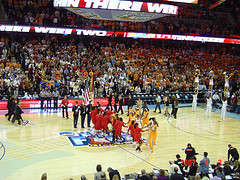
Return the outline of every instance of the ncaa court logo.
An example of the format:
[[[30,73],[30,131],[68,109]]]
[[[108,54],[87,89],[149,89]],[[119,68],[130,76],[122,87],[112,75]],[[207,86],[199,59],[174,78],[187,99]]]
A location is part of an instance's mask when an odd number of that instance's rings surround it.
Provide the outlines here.
[[[2,160],[5,154],[5,149],[4,145],[0,142],[0,160]]]

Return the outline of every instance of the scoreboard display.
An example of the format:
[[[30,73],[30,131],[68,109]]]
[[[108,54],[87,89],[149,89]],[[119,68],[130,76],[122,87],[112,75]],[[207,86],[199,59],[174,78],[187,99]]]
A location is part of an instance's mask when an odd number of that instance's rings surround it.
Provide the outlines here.
[[[198,4],[198,0],[162,0],[165,1],[172,2],[181,3],[194,4]]]
[[[148,21],[154,19],[163,17],[169,15],[178,15],[178,6],[174,5],[156,3],[152,2],[131,1],[123,0],[54,0],[54,8],[64,8],[75,13],[87,18],[94,19],[112,20],[127,21],[137,21],[141,22]]]

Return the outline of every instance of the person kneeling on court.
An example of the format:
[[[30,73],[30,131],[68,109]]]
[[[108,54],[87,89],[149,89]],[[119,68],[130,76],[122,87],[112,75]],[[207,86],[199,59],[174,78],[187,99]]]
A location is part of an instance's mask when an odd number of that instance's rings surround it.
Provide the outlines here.
[[[234,146],[233,148],[231,144],[229,144],[228,147],[229,148],[228,153],[228,162],[230,160],[232,164],[234,162],[237,160],[238,162],[239,158],[239,154],[236,148]],[[230,158],[230,154],[232,156],[231,160]]]

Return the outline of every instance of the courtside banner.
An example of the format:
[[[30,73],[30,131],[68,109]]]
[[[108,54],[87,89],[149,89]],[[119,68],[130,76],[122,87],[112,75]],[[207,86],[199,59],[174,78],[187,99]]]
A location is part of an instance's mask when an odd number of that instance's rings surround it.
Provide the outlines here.
[[[41,108],[41,101],[39,100],[20,100],[21,104],[21,108],[25,109],[40,108]],[[94,104],[92,105],[96,105],[98,101],[102,106],[106,106],[108,103],[108,99],[106,98],[98,98],[94,99]],[[78,101],[78,104],[82,104],[83,100],[84,99],[68,99],[68,107],[72,107],[74,106],[76,101]],[[7,109],[7,101],[0,101],[0,109]],[[58,100],[58,107],[61,107],[62,100]],[[48,107],[47,106],[47,102],[45,99],[44,104],[44,108]],[[53,109],[53,99],[51,102],[51,106]],[[113,105],[114,100],[113,98],[112,103]]]
[[[138,39],[136,38],[155,39],[171,40],[184,41],[203,42],[203,43],[207,42],[218,43],[239,44],[240,44],[240,39],[228,38],[210,37],[202,36],[184,35],[162,34],[149,33],[131,32],[119,32],[100,30],[90,30],[82,29],[64,28],[42,27],[26,26],[4,25],[0,25],[0,31],[7,32],[22,32],[27,33],[32,32],[46,34],[46,33],[53,34],[59,34],[66,35],[73,34],[87,36],[98,36],[102,37],[111,36],[114,34],[117,37],[124,37]]]

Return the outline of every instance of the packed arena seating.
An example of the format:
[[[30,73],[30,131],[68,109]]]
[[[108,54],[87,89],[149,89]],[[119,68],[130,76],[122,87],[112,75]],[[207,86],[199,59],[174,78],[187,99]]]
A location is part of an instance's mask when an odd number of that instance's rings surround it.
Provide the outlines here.
[[[204,176],[209,177],[204,179],[238,179],[240,178],[239,168],[237,168],[233,165],[229,165],[229,161],[225,161],[225,163],[220,165],[219,163],[215,164],[211,164],[209,168],[209,174],[204,173],[206,174],[200,172],[199,164],[200,160],[199,161],[195,163],[194,168],[190,166],[189,168],[183,170],[183,168],[178,170],[177,172],[181,176],[177,178],[174,178],[179,180],[183,178],[187,180],[190,179],[200,180],[204,178]],[[153,168],[153,170],[149,172],[148,172],[144,169],[139,170],[139,172],[132,172],[128,174],[122,174],[116,169],[114,169],[114,176],[115,174],[119,177],[121,177],[121,179],[138,180],[165,180],[172,179],[172,175],[176,173],[172,172],[171,173],[173,167],[181,166],[178,163],[178,161],[171,161],[175,163],[174,164],[169,166],[171,167],[167,170],[168,169],[159,169]],[[98,179],[105,180],[109,178],[107,177],[113,178],[111,179],[117,179],[121,180],[119,178],[115,178],[110,177],[110,173],[106,171],[102,170],[102,166],[101,165],[97,165],[98,167],[100,166],[101,167],[100,171],[98,168],[94,175],[94,179]],[[87,180],[88,178],[87,176],[83,175],[81,175],[81,180]],[[43,173],[42,177],[47,177],[47,173]],[[219,168],[223,173],[219,173]],[[69,180],[73,180],[72,178]]]
[[[57,9],[53,7],[52,1],[44,0],[27,1],[25,0],[17,0],[13,1],[3,1],[3,3],[6,13],[11,24],[22,25],[47,26],[64,26],[77,27],[89,29],[100,29],[118,31],[127,31],[146,32],[172,34],[191,34],[209,36],[215,36],[222,37],[231,36],[236,34],[233,23],[229,20],[228,12],[220,12],[209,10],[209,5],[204,1],[200,2],[198,6],[194,5],[179,5],[179,10],[178,15],[165,18],[156,19],[149,22],[125,22],[115,21],[86,19],[72,12],[65,9]]]
[[[215,75],[214,80],[214,90],[223,89],[224,83],[224,79],[223,72],[234,73],[230,81],[231,89],[231,93],[239,91],[239,46],[230,45],[184,42],[145,40],[123,39],[102,38],[58,36],[52,36],[48,39],[40,35],[29,38],[22,34],[14,41],[6,36],[2,36],[1,41],[1,68],[0,89],[2,98],[7,97],[10,93],[24,98],[32,99],[34,94],[40,94],[41,89],[53,91],[56,87],[62,96],[67,95],[72,98],[78,98],[83,95],[86,78],[91,70],[94,75],[94,79],[95,97],[106,97],[111,92],[125,95],[132,94],[135,99],[142,93],[141,98],[148,100],[150,105],[154,103],[154,94],[170,94],[174,93],[179,95],[180,102],[191,102],[191,95],[194,89],[194,78],[197,68],[201,69],[199,89],[200,96],[204,99],[204,94],[207,90],[209,81],[209,73],[212,69]]]

